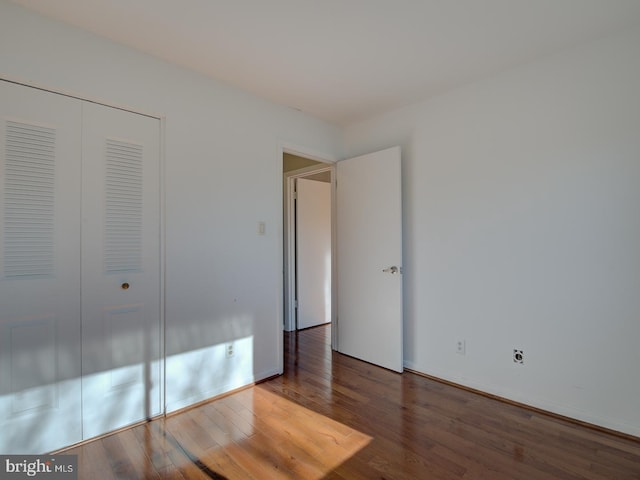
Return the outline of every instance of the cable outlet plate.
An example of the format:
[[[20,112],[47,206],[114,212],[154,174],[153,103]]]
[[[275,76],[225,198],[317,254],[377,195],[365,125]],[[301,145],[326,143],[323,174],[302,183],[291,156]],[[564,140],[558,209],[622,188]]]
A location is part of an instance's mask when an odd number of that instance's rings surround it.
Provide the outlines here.
[[[524,357],[523,350],[518,349],[514,349],[513,352],[513,362],[517,364],[524,364]]]

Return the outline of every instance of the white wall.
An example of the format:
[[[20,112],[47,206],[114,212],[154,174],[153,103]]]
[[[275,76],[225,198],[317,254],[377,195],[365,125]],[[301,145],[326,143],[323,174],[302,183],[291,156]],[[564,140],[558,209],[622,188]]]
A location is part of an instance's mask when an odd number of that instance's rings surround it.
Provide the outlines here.
[[[405,257],[405,363],[407,367],[538,407],[639,436],[640,431],[640,196],[640,29],[551,57],[454,91],[440,97],[348,127],[345,138],[349,156],[396,144],[403,146]],[[524,349],[525,365],[515,365],[512,360],[513,348]],[[466,355],[456,354],[456,340],[466,339]]]
[[[338,157],[341,138],[339,129],[294,110],[271,104],[203,77],[27,11],[0,0],[0,77],[10,78],[136,110],[166,117],[166,276],[167,400],[169,411],[278,372],[282,329],[280,284],[282,267],[279,241],[282,213],[280,142],[284,142]],[[224,343],[235,341],[235,355],[228,360],[224,354]],[[257,222],[266,221],[266,236],[257,236]]]

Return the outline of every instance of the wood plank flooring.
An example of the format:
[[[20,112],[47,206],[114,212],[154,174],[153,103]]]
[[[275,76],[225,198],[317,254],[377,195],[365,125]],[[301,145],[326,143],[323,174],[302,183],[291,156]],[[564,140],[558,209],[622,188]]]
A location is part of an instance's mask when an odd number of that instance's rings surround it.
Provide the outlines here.
[[[343,479],[374,479],[601,480],[640,479],[640,442],[603,433],[495,400],[409,373],[397,374],[330,351],[330,327],[319,327],[285,335],[285,375],[186,411],[102,438],[65,452],[79,455],[79,479]]]

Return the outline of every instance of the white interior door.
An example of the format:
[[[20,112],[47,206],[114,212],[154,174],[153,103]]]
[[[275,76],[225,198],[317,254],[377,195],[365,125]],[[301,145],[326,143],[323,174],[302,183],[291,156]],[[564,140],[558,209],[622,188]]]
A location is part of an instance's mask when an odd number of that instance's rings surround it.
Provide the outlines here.
[[[160,269],[159,120],[94,104],[86,103],[83,107],[82,282],[82,343],[83,431],[86,439],[161,413],[160,328]]]
[[[80,302],[80,135],[81,103],[77,100],[5,82],[0,80],[0,422],[0,453],[44,453],[81,440]]]
[[[297,199],[296,206],[297,282],[298,317],[298,328],[301,329],[331,322],[331,184],[326,182],[298,178],[296,187]]]
[[[402,248],[401,162],[399,146],[337,163],[337,230],[338,308],[338,351],[398,372],[403,371]]]

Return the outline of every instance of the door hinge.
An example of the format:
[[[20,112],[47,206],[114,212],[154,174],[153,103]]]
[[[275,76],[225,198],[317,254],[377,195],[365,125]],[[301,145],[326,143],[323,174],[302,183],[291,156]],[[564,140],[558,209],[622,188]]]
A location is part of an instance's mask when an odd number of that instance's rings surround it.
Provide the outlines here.
[[[294,308],[297,309],[298,307],[298,300],[294,300]]]

